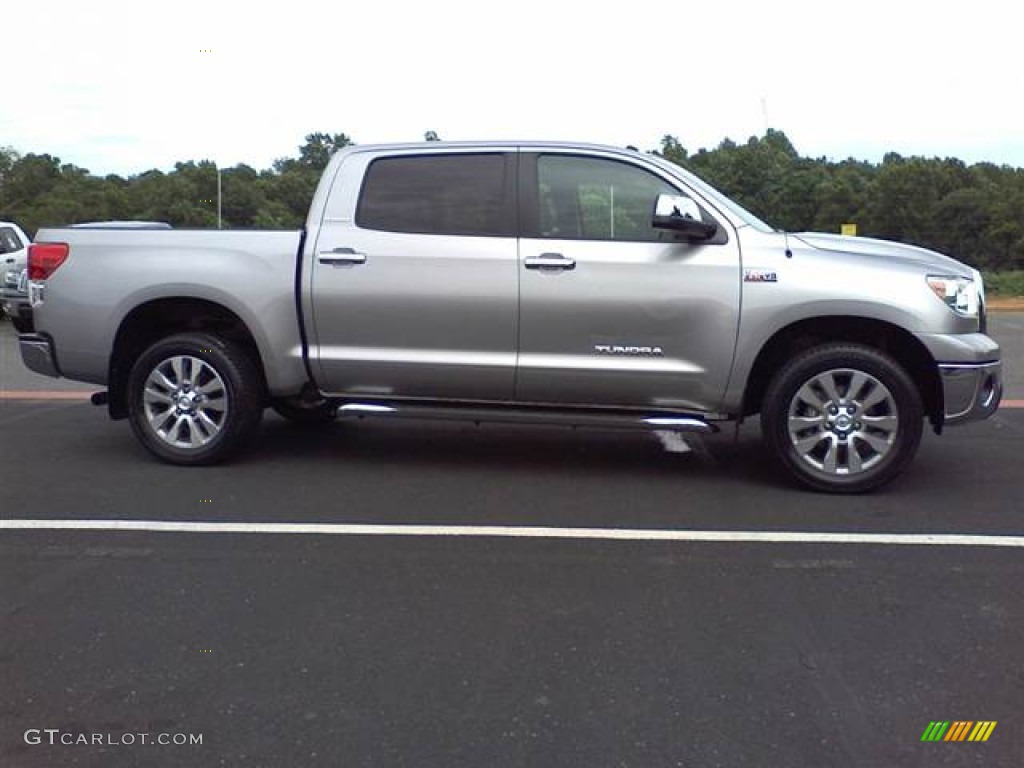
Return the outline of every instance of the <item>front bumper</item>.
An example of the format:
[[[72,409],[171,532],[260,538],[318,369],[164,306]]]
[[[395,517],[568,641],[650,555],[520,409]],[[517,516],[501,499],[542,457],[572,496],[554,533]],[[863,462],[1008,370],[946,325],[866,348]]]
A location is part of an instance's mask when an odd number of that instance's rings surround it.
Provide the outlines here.
[[[921,341],[938,365],[944,405],[942,424],[955,425],[988,418],[997,410],[1002,396],[1002,372],[1000,346],[984,333],[962,334],[917,334],[917,339]]]
[[[28,305],[28,274],[27,269],[22,269],[19,273],[9,271],[3,275],[3,280],[0,286],[0,299],[9,313],[8,307],[15,307],[21,304]]]
[[[939,371],[944,397],[944,421],[946,425],[955,425],[988,418],[997,410],[1002,396],[1002,380],[1001,361],[975,364],[939,364]]]
[[[57,363],[52,341],[49,337],[41,334],[30,333],[19,335],[18,340],[22,360],[26,367],[37,373],[51,377],[60,378],[61,374]]]
[[[29,333],[32,329],[32,320],[33,316],[31,307],[25,302],[3,298],[0,302],[4,312],[11,318],[18,333]]]

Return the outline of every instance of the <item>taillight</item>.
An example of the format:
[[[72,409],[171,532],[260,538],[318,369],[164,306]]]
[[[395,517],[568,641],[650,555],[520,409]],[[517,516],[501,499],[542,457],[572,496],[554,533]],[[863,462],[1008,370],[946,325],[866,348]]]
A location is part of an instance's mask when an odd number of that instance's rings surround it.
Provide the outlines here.
[[[45,243],[30,243],[28,250],[28,271],[30,280],[46,280],[62,265],[69,255],[69,245],[65,243]]]

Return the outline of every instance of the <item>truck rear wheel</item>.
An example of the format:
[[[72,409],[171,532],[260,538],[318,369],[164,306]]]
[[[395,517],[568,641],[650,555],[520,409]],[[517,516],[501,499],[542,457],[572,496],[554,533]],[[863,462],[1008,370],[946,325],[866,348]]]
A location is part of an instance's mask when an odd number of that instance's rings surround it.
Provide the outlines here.
[[[828,344],[808,350],[782,367],[769,384],[762,408],[763,437],[783,466],[800,482],[816,490],[838,493],[862,493],[879,487],[899,475],[913,459],[922,437],[924,412],[919,391],[902,367],[887,355],[869,347],[851,344]]]
[[[208,334],[182,334],[169,337],[152,345],[136,361],[128,378],[128,414],[133,431],[147,449],[162,460],[179,465],[199,465],[212,464],[226,459],[246,443],[258,427],[263,407],[258,372],[251,358],[237,345]]]

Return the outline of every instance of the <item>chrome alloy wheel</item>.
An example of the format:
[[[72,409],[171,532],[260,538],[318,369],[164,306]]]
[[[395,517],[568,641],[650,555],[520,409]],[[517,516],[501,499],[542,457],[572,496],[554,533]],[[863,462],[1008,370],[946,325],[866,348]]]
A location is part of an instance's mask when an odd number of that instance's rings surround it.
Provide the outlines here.
[[[816,470],[832,475],[851,476],[867,471],[883,460],[893,449],[899,429],[899,415],[894,396],[880,380],[869,374],[855,369],[840,368],[824,371],[805,382],[794,395],[788,408],[788,435],[799,457]]]
[[[146,378],[143,390],[144,413],[149,426],[157,437],[165,443],[176,448],[195,449],[207,445],[222,432],[228,413],[227,390],[224,381],[215,369],[202,359],[186,355],[179,355],[167,359],[155,366]]]

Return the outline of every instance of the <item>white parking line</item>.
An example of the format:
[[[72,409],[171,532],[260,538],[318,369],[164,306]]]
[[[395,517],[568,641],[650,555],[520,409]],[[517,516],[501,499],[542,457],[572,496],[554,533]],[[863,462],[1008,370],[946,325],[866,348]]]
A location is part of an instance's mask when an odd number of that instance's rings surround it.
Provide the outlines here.
[[[495,526],[387,525],[316,523],[262,523],[138,520],[105,520],[9,519],[0,521],[0,530],[52,530],[139,531],[181,533],[226,533],[373,536],[482,537],[501,537],[545,539],[767,543],[867,544],[872,545],[1001,547],[1024,548],[1024,535],[861,533],[778,531],[739,531],[545,527]]]

